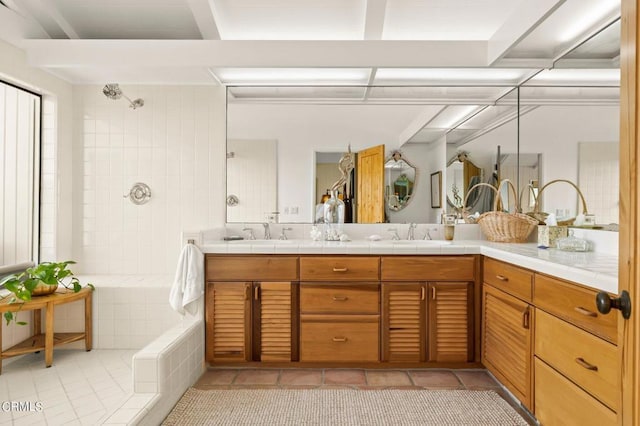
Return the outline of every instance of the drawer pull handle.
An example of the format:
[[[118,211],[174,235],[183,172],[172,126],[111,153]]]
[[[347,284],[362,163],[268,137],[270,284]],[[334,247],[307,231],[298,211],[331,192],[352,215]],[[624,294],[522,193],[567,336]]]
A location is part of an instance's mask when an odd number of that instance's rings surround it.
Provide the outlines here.
[[[333,270],[333,272],[347,272],[348,270],[348,268],[347,267],[339,268],[334,267]]]
[[[598,367],[594,365],[589,363],[582,358],[580,357],[575,359],[575,362],[586,369],[592,371],[598,371]]]
[[[597,313],[594,312],[579,306],[574,308],[575,311],[585,316],[597,318]]]
[[[345,337],[334,337],[332,338],[333,342],[347,342],[347,338]]]
[[[508,277],[506,277],[502,275],[496,275],[496,278],[501,281],[507,282],[509,280]]]
[[[332,297],[334,301],[347,301],[348,299],[348,297],[346,296],[334,296]]]

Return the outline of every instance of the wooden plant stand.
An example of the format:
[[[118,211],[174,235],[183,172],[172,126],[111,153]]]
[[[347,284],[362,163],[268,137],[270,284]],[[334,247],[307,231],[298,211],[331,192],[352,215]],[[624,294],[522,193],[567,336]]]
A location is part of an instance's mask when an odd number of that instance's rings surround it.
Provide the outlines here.
[[[27,339],[5,350],[0,350],[0,375],[2,370],[2,359],[34,352],[45,351],[45,367],[50,367],[53,362],[53,347],[85,339],[85,347],[88,352],[92,349],[92,289],[84,288],[75,294],[72,290],[61,288],[51,295],[33,297],[31,301],[21,303],[9,304],[7,300],[0,302],[0,315],[8,311],[16,312],[33,310],[32,331],[33,335]],[[55,306],[73,302],[84,299],[85,317],[84,332],[60,333],[54,333],[54,312]],[[42,310],[45,310],[45,330],[42,334]],[[2,327],[0,327],[0,343],[2,340]]]

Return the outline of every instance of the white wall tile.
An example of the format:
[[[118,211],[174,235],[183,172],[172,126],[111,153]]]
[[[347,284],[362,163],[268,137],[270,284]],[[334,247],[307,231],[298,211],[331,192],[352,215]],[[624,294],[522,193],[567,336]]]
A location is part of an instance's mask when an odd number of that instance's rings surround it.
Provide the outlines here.
[[[225,94],[223,88],[206,87],[156,86],[129,86],[126,93],[144,93],[145,107],[133,111],[124,103],[108,102],[95,94],[100,94],[101,86],[89,86],[78,92],[77,132],[82,138],[80,160],[77,169],[82,174],[75,176],[86,181],[81,185],[86,191],[78,199],[83,217],[96,219],[78,223],[78,246],[74,250],[79,256],[79,272],[97,272],[89,269],[98,267],[102,270],[142,274],[152,272],[173,273],[180,248],[179,235],[183,230],[208,228],[213,227],[211,209],[224,194],[216,192],[222,189],[220,184],[209,179],[212,159],[218,159],[211,153],[217,150],[220,157],[225,152],[224,121],[210,111],[224,111]],[[122,196],[139,180],[151,185],[152,199],[146,206],[135,206]],[[90,248],[98,245],[105,258],[98,257]]]

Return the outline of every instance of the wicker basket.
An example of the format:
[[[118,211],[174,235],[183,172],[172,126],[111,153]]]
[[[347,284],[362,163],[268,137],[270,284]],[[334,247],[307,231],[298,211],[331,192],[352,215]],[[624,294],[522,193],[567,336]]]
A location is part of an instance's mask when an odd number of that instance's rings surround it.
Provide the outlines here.
[[[503,184],[507,184],[511,189],[515,199],[515,205],[514,210],[516,210],[518,205],[517,194],[513,185],[507,178],[498,184],[497,194],[494,203],[494,210],[480,215],[477,221],[480,226],[483,233],[489,241],[497,242],[518,243],[526,242],[529,236],[538,224],[537,220],[525,214],[515,212],[512,213],[497,211],[498,205],[500,201],[500,190]]]
[[[478,183],[470,188],[465,196],[461,210],[462,217],[467,224],[473,224],[477,223],[477,219],[473,216],[470,213],[467,206],[467,202],[470,194],[475,190],[480,187],[485,186],[491,188],[497,194],[497,188],[491,184],[485,183]]]
[[[564,182],[574,187],[580,197],[582,204],[582,212],[585,216],[588,212],[585,198],[578,186],[572,182],[568,180],[562,179],[557,179],[549,182],[542,186],[535,201],[534,211],[526,214],[538,220],[539,224],[544,225],[547,217],[549,213],[541,212],[539,204],[540,197],[545,188],[555,183]],[[556,222],[558,226],[570,226],[574,224],[575,218],[571,218],[569,219]]]

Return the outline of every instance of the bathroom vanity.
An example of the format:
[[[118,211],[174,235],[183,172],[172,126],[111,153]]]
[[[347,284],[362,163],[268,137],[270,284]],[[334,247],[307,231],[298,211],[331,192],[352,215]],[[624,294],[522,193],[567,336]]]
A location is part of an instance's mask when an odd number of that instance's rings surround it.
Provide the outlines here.
[[[480,255],[424,256],[399,256],[235,255],[208,254],[206,260],[206,277],[207,361],[211,363],[224,362],[274,361],[304,363],[438,363],[468,363],[478,360],[475,351],[476,303],[478,299],[477,273],[480,269]]]
[[[206,254],[206,358],[210,365],[233,365],[238,363],[271,366],[356,366],[372,368],[429,367],[465,368],[484,366],[542,423],[556,424],[568,418],[582,419],[584,424],[613,424],[620,405],[618,397],[617,314],[603,315],[596,310],[595,297],[598,291],[617,292],[617,258],[601,253],[572,253],[538,250],[534,244],[507,244],[471,241],[439,246],[422,242],[366,243],[261,242],[204,246]]]

